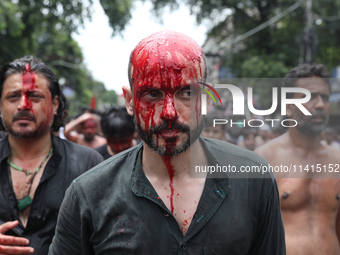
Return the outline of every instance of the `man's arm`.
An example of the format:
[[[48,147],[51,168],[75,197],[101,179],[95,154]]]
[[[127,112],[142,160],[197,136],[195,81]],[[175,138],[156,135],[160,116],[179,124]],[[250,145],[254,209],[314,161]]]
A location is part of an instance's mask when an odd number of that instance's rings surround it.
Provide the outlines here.
[[[83,212],[79,205],[79,201],[78,200],[74,190],[74,183],[72,183],[66,192],[64,199],[60,208],[55,234],[49,249],[49,255],[66,255],[70,254],[74,255],[81,254],[83,255],[88,254],[92,254],[91,252],[92,248],[87,246],[87,241],[84,242],[84,233],[81,232],[85,228],[85,224],[82,220]]]
[[[338,209],[337,217],[336,222],[336,232],[339,244],[340,246],[340,209]]]
[[[89,113],[84,113],[84,114],[73,120],[72,120],[65,125],[64,134],[67,139],[68,140],[77,143],[80,138],[80,135],[76,133],[80,128],[82,123],[87,120],[92,119],[96,118],[95,117],[93,114]]]
[[[252,248],[249,254],[254,255],[262,255],[266,254],[275,255],[286,255],[284,228],[281,213],[279,197],[276,181],[271,179],[272,185],[269,194],[263,194],[266,198],[260,208],[256,231],[254,234],[254,239],[252,244]],[[270,181],[268,179],[264,181]]]
[[[30,254],[34,252],[34,250],[32,247],[28,247],[25,245],[29,245],[29,240],[25,238],[6,235],[4,234],[8,231],[14,228],[18,225],[19,221],[10,221],[12,222],[7,222],[0,225],[0,254]],[[27,247],[22,247],[25,246]]]

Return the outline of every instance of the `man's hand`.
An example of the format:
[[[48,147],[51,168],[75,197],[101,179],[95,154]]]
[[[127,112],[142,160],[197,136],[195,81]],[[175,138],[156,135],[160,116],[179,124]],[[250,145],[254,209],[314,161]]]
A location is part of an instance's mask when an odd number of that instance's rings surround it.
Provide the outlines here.
[[[79,123],[81,123],[91,119],[97,119],[96,115],[91,113],[86,113],[82,114],[82,115],[77,118],[79,119],[77,119]]]
[[[30,254],[34,252],[34,249],[31,247],[21,247],[29,244],[29,240],[25,238],[6,235],[4,234],[9,230],[14,228],[18,225],[19,221],[10,221],[12,222],[7,222],[1,225],[0,226],[0,255],[9,254]]]
[[[99,125],[100,119],[97,115],[90,113],[86,113],[88,112],[84,113],[80,116],[78,118],[74,119],[67,123],[64,130],[64,134],[67,139],[68,140],[77,143],[79,143],[79,140],[82,140],[81,135],[77,133],[79,132],[82,133],[81,127],[82,123],[88,120],[92,119],[95,120]]]

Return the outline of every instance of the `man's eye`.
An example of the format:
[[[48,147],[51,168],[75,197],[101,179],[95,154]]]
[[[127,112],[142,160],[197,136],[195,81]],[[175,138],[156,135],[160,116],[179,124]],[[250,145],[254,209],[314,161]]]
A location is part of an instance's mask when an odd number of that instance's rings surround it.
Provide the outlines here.
[[[44,97],[40,94],[36,93],[30,93],[32,94],[28,94],[28,98],[30,98],[32,100],[38,100]]]
[[[160,92],[156,91],[149,91],[144,94],[144,98],[152,100],[155,99],[161,98],[162,96],[162,94]]]
[[[322,98],[324,102],[329,102],[329,95],[322,95]]]
[[[32,94],[28,96],[31,98],[41,98],[41,96],[40,95]]]
[[[195,91],[190,89],[186,90],[184,90],[181,94],[182,97],[189,98],[193,97],[195,95]]]
[[[19,98],[19,95],[14,94],[12,95],[7,96],[7,99],[11,100],[15,100],[15,99]]]
[[[159,93],[155,92],[150,92],[149,95],[151,97],[158,97],[159,95]]]
[[[192,95],[192,91],[185,91],[183,94],[186,96],[190,97]]]

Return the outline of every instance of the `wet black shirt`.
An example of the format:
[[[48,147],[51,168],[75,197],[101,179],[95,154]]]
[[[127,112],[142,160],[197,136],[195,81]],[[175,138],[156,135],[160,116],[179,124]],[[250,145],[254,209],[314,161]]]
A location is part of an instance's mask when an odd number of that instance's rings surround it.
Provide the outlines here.
[[[10,151],[7,137],[0,141],[0,224],[9,221],[19,220],[19,226],[5,234],[24,237],[30,240],[30,246],[35,249],[35,254],[46,255],[54,233],[59,209],[67,188],[74,179],[92,167],[103,161],[101,155],[92,149],[58,138],[52,135],[53,149],[53,154],[47,163],[43,174],[34,196],[26,228],[23,227],[18,216],[17,202],[10,178],[9,173],[9,168],[7,163],[7,159],[10,155]]]
[[[62,205],[56,230],[56,234],[50,247],[49,255],[72,254],[129,254],[148,255],[187,254],[198,255],[202,254],[259,255],[270,255],[285,254],[284,230],[281,216],[278,192],[276,182],[272,175],[267,174],[264,178],[210,178],[206,179],[204,190],[186,235],[183,235],[176,220],[161,200],[143,172],[142,165],[142,143],[105,161],[75,180],[68,190]],[[254,153],[217,140],[200,138],[201,142],[209,160],[224,165],[230,163],[240,166],[268,164],[265,160]]]

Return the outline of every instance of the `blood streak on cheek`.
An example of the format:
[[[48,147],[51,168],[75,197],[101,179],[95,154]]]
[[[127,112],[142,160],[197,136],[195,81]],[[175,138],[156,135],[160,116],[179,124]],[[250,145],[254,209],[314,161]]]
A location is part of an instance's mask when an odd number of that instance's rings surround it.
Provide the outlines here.
[[[37,86],[35,82],[35,76],[34,72],[31,71],[31,67],[29,63],[26,63],[24,71],[22,75],[23,87],[24,104],[23,107],[32,111],[33,111],[32,107],[32,103],[30,99],[28,97],[27,92],[30,91],[31,91],[38,87]]]
[[[145,126],[144,127],[145,131],[148,132],[149,132],[151,127],[155,125],[154,117],[155,113],[155,104],[142,102],[142,101],[137,94],[134,98],[135,112],[136,113],[135,115],[137,124],[140,125],[141,123],[141,118],[143,121]]]

